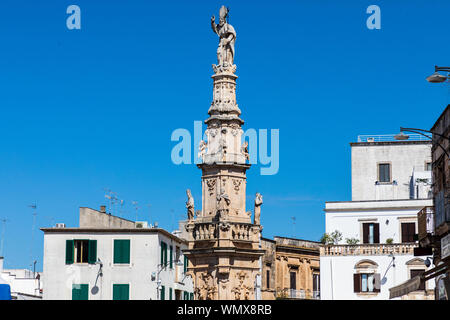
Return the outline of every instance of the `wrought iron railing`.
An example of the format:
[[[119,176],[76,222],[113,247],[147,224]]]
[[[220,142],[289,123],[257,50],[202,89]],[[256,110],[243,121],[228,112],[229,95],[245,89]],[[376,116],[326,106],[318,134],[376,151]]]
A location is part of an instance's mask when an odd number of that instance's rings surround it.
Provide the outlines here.
[[[381,142],[400,141],[395,139],[396,134],[390,134],[386,135],[358,135],[358,137],[357,142]],[[419,134],[406,134],[409,138],[406,140],[402,140],[405,141],[429,141],[431,140]]]

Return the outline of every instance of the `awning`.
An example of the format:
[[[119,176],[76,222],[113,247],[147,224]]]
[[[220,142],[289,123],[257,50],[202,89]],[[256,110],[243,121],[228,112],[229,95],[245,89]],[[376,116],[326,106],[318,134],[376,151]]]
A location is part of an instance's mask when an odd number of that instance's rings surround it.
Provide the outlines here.
[[[421,276],[416,276],[405,282],[404,283],[389,289],[390,293],[390,297],[389,298],[391,299],[405,295],[411,292],[416,291],[418,290],[423,280],[421,280]]]

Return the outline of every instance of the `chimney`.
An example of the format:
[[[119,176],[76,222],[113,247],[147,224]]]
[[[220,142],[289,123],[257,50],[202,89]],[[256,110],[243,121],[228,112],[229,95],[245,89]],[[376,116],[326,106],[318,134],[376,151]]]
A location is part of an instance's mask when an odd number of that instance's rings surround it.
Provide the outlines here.
[[[106,213],[106,207],[107,206],[103,205],[101,206],[100,207],[100,212],[102,213]]]

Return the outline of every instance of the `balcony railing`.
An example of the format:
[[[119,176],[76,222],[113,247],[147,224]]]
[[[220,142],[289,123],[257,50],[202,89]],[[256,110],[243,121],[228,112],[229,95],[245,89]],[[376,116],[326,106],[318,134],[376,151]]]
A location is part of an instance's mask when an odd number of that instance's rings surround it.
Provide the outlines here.
[[[358,135],[357,143],[358,142],[382,142],[399,141],[395,139],[396,134],[389,134],[387,135]],[[410,137],[405,141],[430,141],[430,139],[418,134],[406,134]]]
[[[319,300],[320,298],[320,291],[314,291],[299,289],[301,290],[286,288],[281,290],[277,291],[277,297],[283,299],[310,299]]]
[[[434,207],[430,206],[426,206],[422,210],[418,212],[418,234],[419,240],[426,238],[428,234],[433,235],[434,233]]]
[[[404,255],[413,254],[414,248],[419,246],[415,243],[402,243],[400,244],[372,244],[350,245],[331,245],[321,246],[320,251],[320,256],[342,256],[355,255],[353,256],[362,255],[386,255],[390,254],[399,255]]]

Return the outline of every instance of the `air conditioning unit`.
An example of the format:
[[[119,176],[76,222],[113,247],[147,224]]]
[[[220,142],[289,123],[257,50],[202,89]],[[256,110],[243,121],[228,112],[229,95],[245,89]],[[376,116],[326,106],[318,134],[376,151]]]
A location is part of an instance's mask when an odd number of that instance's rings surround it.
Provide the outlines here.
[[[55,227],[58,228],[64,228],[67,226],[63,223],[56,223]]]
[[[148,228],[148,223],[145,221],[136,221],[135,224],[135,228]]]

